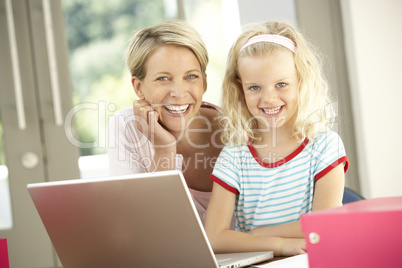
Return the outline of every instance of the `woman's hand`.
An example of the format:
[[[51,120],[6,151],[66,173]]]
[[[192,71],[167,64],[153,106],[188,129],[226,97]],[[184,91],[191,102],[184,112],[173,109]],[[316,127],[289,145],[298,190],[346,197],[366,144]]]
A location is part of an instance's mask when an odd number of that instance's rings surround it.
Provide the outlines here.
[[[133,106],[137,129],[147,137],[149,141],[153,144],[155,149],[153,159],[148,171],[150,172],[175,169],[176,155],[176,138],[158,122],[159,116],[158,112],[153,108],[149,102],[143,100],[139,100],[134,102]]]
[[[168,149],[168,148],[176,145],[175,137],[168,131],[158,122],[159,116],[158,112],[152,107],[150,103],[144,100],[138,100],[134,101],[133,108],[135,116],[135,121],[137,129],[149,139],[153,144],[156,150],[159,149]]]

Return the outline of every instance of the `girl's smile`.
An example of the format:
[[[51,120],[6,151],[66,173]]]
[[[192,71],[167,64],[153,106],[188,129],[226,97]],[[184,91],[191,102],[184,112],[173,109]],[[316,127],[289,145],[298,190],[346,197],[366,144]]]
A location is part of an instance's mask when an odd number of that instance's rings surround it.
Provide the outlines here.
[[[277,106],[279,107],[267,108],[262,108],[262,111],[268,116],[276,116],[280,115],[283,106]]]

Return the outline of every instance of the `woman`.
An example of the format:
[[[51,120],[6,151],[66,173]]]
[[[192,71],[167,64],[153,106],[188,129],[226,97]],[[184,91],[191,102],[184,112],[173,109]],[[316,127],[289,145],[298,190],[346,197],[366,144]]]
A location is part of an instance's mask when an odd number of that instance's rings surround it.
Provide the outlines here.
[[[184,21],[174,20],[163,22],[153,27],[142,29],[133,36],[126,54],[126,62],[132,76],[131,81],[135,92],[139,99],[134,102],[133,108],[127,108],[119,111],[109,120],[109,143],[108,151],[111,175],[116,175],[177,169],[182,171],[193,198],[201,219],[204,224],[206,209],[208,205],[212,189],[212,182],[209,178],[212,172],[214,163],[222,148],[219,135],[218,111],[215,106],[202,102],[202,97],[207,87],[206,76],[206,69],[208,62],[208,55],[205,45],[196,30]]]

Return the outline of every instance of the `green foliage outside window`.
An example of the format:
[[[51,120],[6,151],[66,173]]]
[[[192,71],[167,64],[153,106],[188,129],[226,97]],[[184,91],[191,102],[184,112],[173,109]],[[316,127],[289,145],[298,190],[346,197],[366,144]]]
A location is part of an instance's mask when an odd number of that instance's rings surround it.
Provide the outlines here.
[[[132,106],[135,95],[130,83],[130,78],[123,59],[124,51],[133,32],[141,28],[156,24],[165,19],[174,19],[165,17],[164,0],[118,0],[110,1],[88,0],[62,0],[69,49],[70,67],[73,89],[73,102],[75,106],[87,103],[94,104],[106,103],[108,115],[100,117],[107,121],[108,117],[120,108]],[[105,129],[99,129],[105,122],[99,123],[99,110],[82,109],[75,117],[79,141],[83,143],[95,142],[99,137],[100,133],[106,133]],[[81,148],[81,155],[87,155],[98,154],[107,152],[105,146],[98,146],[93,148]]]

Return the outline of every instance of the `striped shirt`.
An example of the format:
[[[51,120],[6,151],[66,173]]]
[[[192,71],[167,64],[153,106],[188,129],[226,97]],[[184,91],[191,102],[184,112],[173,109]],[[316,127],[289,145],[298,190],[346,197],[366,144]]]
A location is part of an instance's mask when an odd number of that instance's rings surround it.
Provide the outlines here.
[[[348,162],[342,141],[337,133],[330,131],[311,141],[307,139],[291,154],[278,162],[267,163],[258,157],[252,144],[233,146],[226,146],[221,152],[214,168],[211,179],[236,195],[235,213],[237,222],[236,229],[240,231],[249,231],[259,227],[287,223],[299,220],[301,215],[311,211],[314,191],[314,183],[338,165],[343,163],[345,173],[348,168]]]

